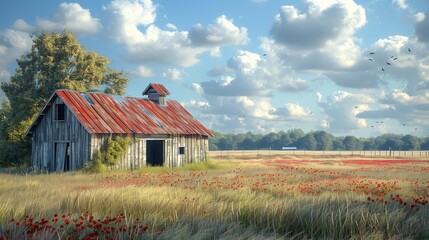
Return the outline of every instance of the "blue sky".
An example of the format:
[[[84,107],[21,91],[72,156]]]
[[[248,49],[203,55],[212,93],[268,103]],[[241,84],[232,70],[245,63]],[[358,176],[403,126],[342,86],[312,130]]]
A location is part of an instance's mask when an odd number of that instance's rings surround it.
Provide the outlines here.
[[[172,93],[170,97],[180,102],[198,119],[208,127],[217,131],[235,133],[251,131],[261,133],[299,128],[305,131],[322,130],[341,136],[350,135],[368,137],[387,133],[410,134],[427,137],[429,129],[429,0],[371,0],[365,1],[335,0],[281,1],[276,0],[162,1],[149,0],[131,1],[45,1],[15,0],[0,2],[0,81],[7,81],[16,68],[15,59],[30,49],[31,41],[29,34],[35,31],[61,31],[66,28],[74,33],[87,50],[92,50],[111,59],[113,68],[124,71],[131,80],[125,95],[138,97],[150,82],[163,83]]]

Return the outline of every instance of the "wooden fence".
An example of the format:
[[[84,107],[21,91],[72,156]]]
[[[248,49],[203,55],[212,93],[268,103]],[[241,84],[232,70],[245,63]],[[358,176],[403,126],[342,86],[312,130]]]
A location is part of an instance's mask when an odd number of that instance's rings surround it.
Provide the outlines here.
[[[296,157],[303,158],[301,157],[317,158],[327,158],[344,157],[349,158],[353,157],[360,158],[417,158],[421,159],[425,158],[429,158],[429,151],[366,151],[362,150],[354,151],[322,151],[288,150],[230,150],[226,151],[210,151],[209,154],[210,158],[215,159],[250,159],[255,158],[270,159],[289,158]]]

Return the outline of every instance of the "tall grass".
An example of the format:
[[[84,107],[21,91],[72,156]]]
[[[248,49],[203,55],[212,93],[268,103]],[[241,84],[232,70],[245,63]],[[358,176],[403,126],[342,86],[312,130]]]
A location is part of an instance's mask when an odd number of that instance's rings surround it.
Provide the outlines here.
[[[282,165],[267,165],[260,162],[251,164],[231,161],[220,163],[216,162],[173,169],[153,168],[132,172],[117,172],[95,175],[77,173],[34,175],[0,175],[0,223],[4,226],[11,219],[21,219],[26,215],[36,218],[50,218],[55,214],[69,213],[78,215],[88,211],[93,216],[100,219],[110,216],[117,216],[122,213],[130,220],[137,218],[159,232],[148,237],[159,239],[271,239],[281,238],[358,239],[365,238],[378,239],[429,238],[429,204],[420,204],[416,207],[411,207],[413,197],[425,200],[429,199],[429,178],[426,165],[422,164],[368,167],[358,166],[343,166],[334,164]],[[405,200],[409,205],[400,204],[396,199],[389,198],[391,194]],[[387,203],[368,200],[381,196]],[[385,188],[377,186],[382,183],[387,184]],[[360,184],[366,187],[361,189]]]

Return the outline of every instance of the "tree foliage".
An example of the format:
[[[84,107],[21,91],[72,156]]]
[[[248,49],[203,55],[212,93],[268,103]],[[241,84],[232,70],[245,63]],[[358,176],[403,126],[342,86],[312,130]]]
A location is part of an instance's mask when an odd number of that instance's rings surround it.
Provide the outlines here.
[[[127,151],[128,147],[129,144],[131,140],[129,138],[125,138],[118,136],[113,137],[115,138],[109,138],[107,139],[105,148],[102,152],[103,155],[102,162],[107,165],[114,165],[118,163],[119,161],[121,156]]]
[[[317,142],[312,133],[308,133],[301,138],[300,139],[297,143],[302,149],[311,150],[316,150],[317,146]]]
[[[305,133],[300,129],[291,129],[286,132],[282,131],[276,133],[272,132],[265,135],[259,134],[254,134],[250,132],[243,134],[223,134],[219,132],[213,131],[215,137],[209,139],[209,146],[210,150],[247,150],[268,149],[279,150],[283,147],[296,147],[301,150],[396,150],[429,150],[429,137],[425,138],[420,138],[409,134],[405,135],[395,134],[384,134],[380,136],[368,138],[359,138],[352,136],[338,137],[324,131],[313,131]]]
[[[345,151],[346,150],[363,150],[363,142],[357,138],[353,136],[346,136],[343,141]]]
[[[88,51],[80,44],[72,33],[68,31],[60,33],[54,32],[33,35],[33,44],[29,52],[17,59],[17,67],[14,74],[8,82],[2,82],[1,87],[8,101],[2,104],[0,124],[0,137],[1,141],[0,152],[0,164],[5,165],[21,165],[29,162],[31,154],[31,141],[24,135],[34,118],[38,114],[49,98],[56,89],[66,89],[80,91],[88,91],[103,88],[106,93],[121,95],[125,93],[125,88],[128,82],[128,78],[124,77],[124,71],[118,72],[107,66],[111,60],[93,51]],[[9,153],[9,149],[14,149],[13,153]]]
[[[103,160],[103,155],[100,150],[99,150],[95,152],[92,160],[87,162],[82,169],[83,172],[88,173],[102,173],[106,171],[107,170],[107,166],[102,162]]]
[[[83,168],[83,172],[94,173],[102,173],[106,171],[108,166],[113,166],[119,163],[121,157],[125,154],[128,149],[131,139],[128,137],[123,137],[116,135],[117,136],[107,138],[105,146],[102,149],[95,152],[92,160],[88,161]]]

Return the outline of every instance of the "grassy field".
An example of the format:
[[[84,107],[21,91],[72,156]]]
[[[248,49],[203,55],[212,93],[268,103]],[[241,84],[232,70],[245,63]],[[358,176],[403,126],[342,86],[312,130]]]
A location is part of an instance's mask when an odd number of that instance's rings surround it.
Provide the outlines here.
[[[272,239],[429,239],[429,160],[419,159],[306,159],[272,159],[213,160],[209,163],[174,169],[152,168],[130,172],[117,172],[95,175],[87,175],[80,173],[29,175],[0,174],[0,239],[45,239],[49,238],[76,239]]]

